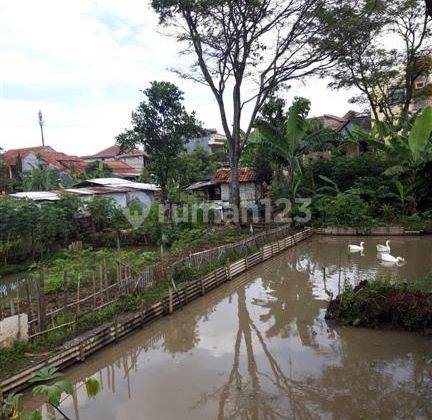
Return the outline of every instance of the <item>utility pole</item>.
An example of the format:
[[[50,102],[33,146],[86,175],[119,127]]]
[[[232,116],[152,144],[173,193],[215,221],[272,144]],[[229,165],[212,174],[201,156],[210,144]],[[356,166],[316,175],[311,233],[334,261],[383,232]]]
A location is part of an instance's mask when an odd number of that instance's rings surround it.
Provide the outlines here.
[[[42,112],[43,111],[39,110],[38,115],[39,124],[41,132],[42,145],[44,148],[45,144],[44,139],[43,127],[44,123],[43,119]]]

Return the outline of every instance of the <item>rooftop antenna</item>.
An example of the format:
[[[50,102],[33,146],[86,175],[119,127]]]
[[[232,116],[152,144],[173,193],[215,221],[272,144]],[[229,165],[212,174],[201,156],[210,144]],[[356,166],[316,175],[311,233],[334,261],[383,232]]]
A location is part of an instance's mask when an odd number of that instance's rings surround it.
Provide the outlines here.
[[[43,126],[44,124],[42,112],[43,111],[39,110],[38,115],[38,120],[41,132],[42,145],[44,148],[45,144],[44,139]]]

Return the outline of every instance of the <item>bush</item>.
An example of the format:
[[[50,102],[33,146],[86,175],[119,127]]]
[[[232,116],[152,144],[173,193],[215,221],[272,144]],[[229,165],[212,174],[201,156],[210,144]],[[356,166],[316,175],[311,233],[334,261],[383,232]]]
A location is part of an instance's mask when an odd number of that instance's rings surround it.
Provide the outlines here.
[[[415,287],[416,282],[410,286],[406,284],[393,284],[386,280],[381,279],[373,282],[363,281],[355,288],[349,287],[340,295],[329,304],[325,318],[335,320],[345,325],[372,327],[378,327],[385,322],[401,328],[412,331],[432,327],[432,293],[424,292]]]
[[[340,193],[335,196],[320,196],[313,201],[312,209],[313,213],[313,224],[321,226],[334,226],[345,227],[362,228],[374,226],[378,224],[377,220],[373,216],[372,208],[368,204],[359,197],[355,195],[343,193]]]

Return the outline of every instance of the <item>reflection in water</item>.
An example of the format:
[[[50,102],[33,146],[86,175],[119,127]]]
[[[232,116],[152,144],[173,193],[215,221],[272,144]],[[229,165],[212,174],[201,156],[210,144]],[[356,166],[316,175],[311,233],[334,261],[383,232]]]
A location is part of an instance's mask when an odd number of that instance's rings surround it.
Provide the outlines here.
[[[62,407],[70,416],[82,419],[190,419],[377,418],[432,418],[429,399],[432,388],[432,349],[430,337],[401,332],[332,327],[325,322],[324,315],[328,299],[349,283],[354,284],[378,274],[401,279],[424,274],[431,265],[431,238],[392,239],[393,248],[408,261],[404,267],[382,267],[376,257],[375,245],[383,239],[367,239],[364,256],[347,254],[346,249],[351,238],[315,238],[259,266],[225,286],[194,302],[176,314],[153,324],[95,355],[65,373],[67,378],[75,383],[74,397],[63,400]],[[103,390],[95,400],[88,401],[84,389],[84,378],[92,374],[102,382]],[[40,400],[30,399],[27,407],[35,407],[41,404]]]

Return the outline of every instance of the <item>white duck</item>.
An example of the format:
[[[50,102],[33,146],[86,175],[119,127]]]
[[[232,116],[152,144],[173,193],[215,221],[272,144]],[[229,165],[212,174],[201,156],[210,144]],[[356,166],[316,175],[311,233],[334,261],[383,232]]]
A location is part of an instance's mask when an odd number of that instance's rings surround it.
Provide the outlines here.
[[[394,263],[400,263],[405,262],[405,259],[399,256],[397,257],[395,257],[387,253],[382,253],[381,255],[380,253],[381,260],[384,261]]]
[[[391,249],[390,248],[390,240],[387,240],[385,245],[378,244],[376,247],[377,251],[383,253],[390,253]]]
[[[361,242],[360,245],[348,245],[349,251],[352,252],[362,252],[364,249],[364,242]]]

